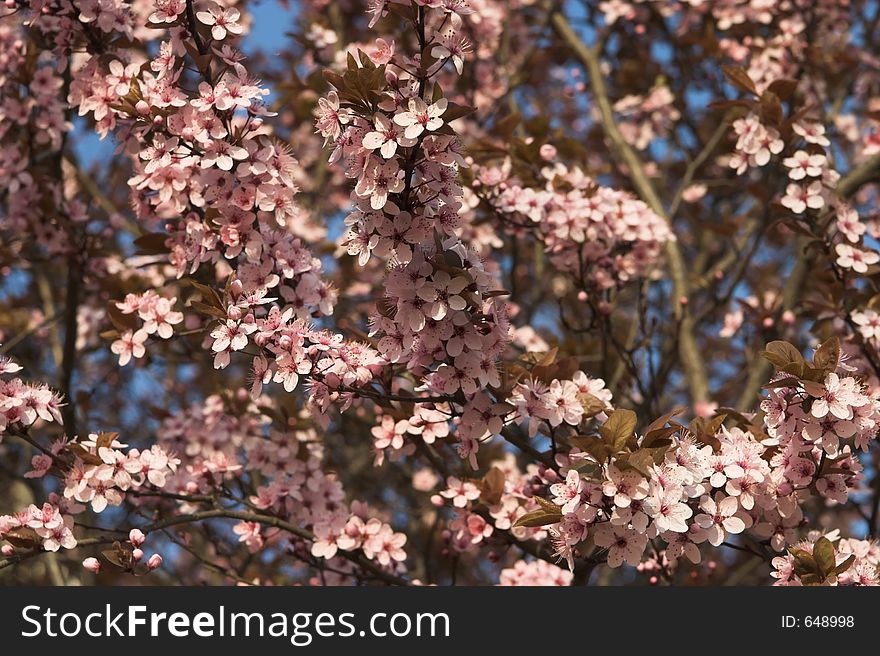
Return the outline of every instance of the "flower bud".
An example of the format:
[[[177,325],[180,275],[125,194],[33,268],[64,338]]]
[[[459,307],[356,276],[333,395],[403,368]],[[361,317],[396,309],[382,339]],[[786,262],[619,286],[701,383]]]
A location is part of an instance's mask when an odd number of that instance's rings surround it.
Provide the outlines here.
[[[540,147],[539,151],[540,157],[546,161],[549,161],[555,159],[557,152],[556,147],[551,144],[545,144]]]
[[[133,547],[137,548],[141,546],[144,542],[146,538],[145,534],[139,529],[135,528],[130,531],[129,536],[129,541]]]
[[[154,554],[150,556],[147,562],[147,566],[150,570],[154,570],[160,567],[163,561],[162,557],[158,554]]]
[[[99,561],[94,557],[89,557],[82,561],[83,568],[88,571],[92,572],[96,574],[100,571],[101,566]]]

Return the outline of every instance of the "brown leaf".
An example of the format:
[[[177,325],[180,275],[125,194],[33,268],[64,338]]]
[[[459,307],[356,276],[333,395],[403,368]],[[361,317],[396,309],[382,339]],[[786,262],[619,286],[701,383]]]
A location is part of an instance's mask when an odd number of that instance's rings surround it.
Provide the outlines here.
[[[28,527],[16,527],[4,533],[4,539],[17,548],[31,548],[39,544],[41,540],[35,531]]]
[[[588,393],[582,393],[577,396],[578,400],[581,404],[586,418],[591,418],[607,409],[607,404],[593,395]]]
[[[825,536],[821,536],[814,544],[813,551],[813,557],[822,575],[827,578],[828,575],[832,574],[836,566],[836,558],[835,549],[832,543]]]
[[[840,342],[838,336],[833,336],[822,343],[816,351],[813,357],[813,363],[815,367],[825,370],[826,374],[835,371],[839,363],[841,351]]]
[[[781,340],[776,340],[767,344],[765,350],[761,352],[761,356],[768,360],[778,369],[787,373],[800,377],[803,373],[806,366],[806,362],[803,356],[797,348],[788,342]]]
[[[194,280],[190,278],[189,282],[201,295],[203,302],[209,305],[224,311],[224,317],[226,316],[225,307],[217,291],[211,287]]]
[[[720,68],[731,84],[742,91],[753,94],[757,96],[757,90],[755,85],[745,70],[739,67],[725,65]]]
[[[130,330],[136,330],[138,323],[138,315],[135,313],[125,314],[117,307],[115,301],[110,301],[107,307],[107,315],[113,325],[120,334]]]
[[[557,523],[561,521],[562,515],[560,511],[553,512],[549,511],[542,507],[536,510],[529,512],[522,516],[514,523],[513,527],[539,527]]]
[[[634,434],[637,421],[636,413],[628,409],[616,409],[610,414],[608,419],[598,430],[605,440],[606,444],[612,448],[615,452],[621,452],[625,447],[627,442]]]
[[[441,118],[447,123],[474,113],[477,109],[466,105],[462,105],[449,101],[447,107],[447,108]]]
[[[170,236],[164,233],[149,233],[136,238],[133,243],[138,249],[138,254],[163,254],[171,252],[166,243]]]
[[[499,503],[504,490],[505,476],[501,469],[493,466],[480,482],[481,494],[481,498],[483,502],[490,506],[495,505]]]
[[[768,90],[772,92],[782,100],[788,102],[794,94],[798,85],[798,81],[793,79],[782,78],[774,81],[768,86]]]

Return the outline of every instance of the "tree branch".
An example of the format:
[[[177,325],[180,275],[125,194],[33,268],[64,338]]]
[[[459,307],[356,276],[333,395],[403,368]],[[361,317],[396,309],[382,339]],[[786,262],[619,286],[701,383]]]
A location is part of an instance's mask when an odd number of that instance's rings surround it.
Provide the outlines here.
[[[142,528],[145,534],[178,525],[195,523],[212,519],[233,519],[241,521],[253,522],[283,530],[309,541],[313,541],[315,537],[310,531],[275,517],[254,513],[220,508],[203,511],[187,515],[181,515],[152,523]],[[368,559],[360,552],[348,552],[340,550],[337,555],[348,560],[374,575],[377,578],[391,585],[405,586],[412,584],[408,580],[383,569]],[[34,551],[20,556],[14,556],[0,561],[0,570],[27,559],[51,552]],[[104,536],[79,540],[76,547],[101,545],[111,543],[119,538]]]
[[[601,69],[598,52],[584,43],[563,14],[556,12],[551,19],[554,29],[572,50],[587,70],[594,97],[599,110],[604,130],[619,161],[627,167],[630,179],[641,199],[672,228],[672,223],[649,179],[637,153],[624,138],[617,125]],[[708,379],[703,360],[697,344],[694,321],[687,303],[680,303],[689,299],[690,289],[688,273],[678,241],[667,241],[665,247],[670,275],[673,285],[673,306],[679,319],[679,351],[693,403],[706,400],[709,394]]]

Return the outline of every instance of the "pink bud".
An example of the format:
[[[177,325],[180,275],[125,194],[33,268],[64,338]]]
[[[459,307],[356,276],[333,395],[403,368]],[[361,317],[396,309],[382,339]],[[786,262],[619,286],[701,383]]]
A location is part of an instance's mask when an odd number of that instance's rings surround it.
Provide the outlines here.
[[[782,321],[786,324],[793,324],[796,318],[794,313],[790,310],[786,310],[782,316]]]
[[[85,559],[82,563],[83,567],[87,570],[96,574],[100,571],[101,566],[99,561],[94,557],[90,557]]]
[[[679,299],[679,305],[684,306],[688,305],[689,301],[688,297],[682,295]]]
[[[540,156],[543,160],[548,161],[552,160],[556,157],[557,153],[556,147],[551,144],[545,144],[540,147],[539,152]]]
[[[252,120],[249,126],[250,130],[254,131],[258,130],[262,127],[263,123],[262,119],[257,118],[253,120]]]
[[[433,505],[437,507],[441,507],[444,505],[444,501],[442,497],[440,495],[436,494],[431,496],[430,500]]]
[[[144,542],[146,538],[145,534],[139,529],[135,528],[130,531],[129,536],[129,541],[133,547],[140,547]]]
[[[2,546],[2,549],[0,549],[0,552],[2,552],[2,555],[8,557],[13,555],[14,553],[14,549],[11,545],[7,544]]]
[[[651,576],[649,580],[649,583],[652,585],[657,585],[658,581],[658,577],[654,576]]]
[[[150,570],[154,570],[160,567],[163,561],[162,557],[158,554],[154,554],[147,560],[147,566]]]
[[[135,562],[139,562],[143,557],[144,556],[144,552],[139,548],[135,548],[132,553],[132,557]]]
[[[762,321],[762,325],[765,329],[770,328],[774,325],[774,319],[771,317],[765,317]]]
[[[150,106],[147,102],[143,100],[139,100],[135,105],[135,110],[142,116],[148,116],[150,113]]]
[[[582,290],[580,292],[579,290],[577,297],[580,302],[585,302],[587,301],[589,297],[586,291]]]
[[[227,311],[228,318],[234,321],[237,321],[241,319],[242,313],[240,308],[236,306],[230,306]]]

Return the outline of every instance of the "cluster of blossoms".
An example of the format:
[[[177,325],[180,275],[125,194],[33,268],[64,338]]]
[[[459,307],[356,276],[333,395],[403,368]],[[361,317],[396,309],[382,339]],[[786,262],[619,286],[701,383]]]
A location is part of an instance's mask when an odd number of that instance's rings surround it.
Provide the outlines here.
[[[382,367],[383,363],[376,350],[363,343],[344,340],[340,334],[316,328],[305,318],[297,317],[294,308],[273,306],[267,312],[263,306],[265,299],[242,295],[240,281],[235,281],[229,288],[229,301],[224,311],[227,318],[219,323],[210,334],[210,348],[215,353],[214,364],[218,369],[229,365],[231,353],[243,350],[251,340],[261,351],[252,361],[252,394],[256,397],[261,394],[263,385],[270,382],[280,383],[287,392],[294,391],[301,377],[308,376],[311,382],[309,396],[314,407],[321,412],[326,411],[330,403],[341,399],[346,405],[352,398],[351,388],[367,386]]]
[[[737,138],[734,154],[731,156],[729,164],[740,175],[745,174],[750,167],[763,167],[769,163],[772,155],[777,155],[783,151],[785,144],[780,135],[779,131],[774,127],[765,125],[757,114],[751,112],[748,116],[733,121],[733,128]]]
[[[746,71],[757,89],[763,92],[777,79],[794,77],[797,71],[797,60],[813,42],[835,42],[844,31],[841,26],[847,24],[850,4],[830,0],[822,0],[811,6],[808,16],[788,5],[780,5],[769,0],[728,0],[717,2],[707,2],[696,0],[680,3],[671,0],[655,3],[644,0],[604,0],[598,5],[607,24],[612,25],[619,21],[631,21],[640,27],[649,22],[652,14],[650,5],[657,4],[660,12],[681,12],[678,19],[685,26],[698,24],[708,17],[719,35],[717,45],[722,52],[736,62],[747,66]],[[736,31],[744,25],[769,26],[777,22],[779,28],[768,33],[738,35]]]
[[[806,222],[809,228],[817,227],[833,249],[836,265],[841,269],[864,275],[870,266],[880,262],[880,254],[863,243],[867,228],[856,210],[837,195],[836,188],[841,176],[831,165],[831,142],[822,124],[804,117],[799,117],[790,121],[791,138],[787,144],[776,125],[768,125],[754,108],[748,115],[732,122],[737,138],[734,152],[728,163],[742,176],[751,167],[765,167],[774,155],[783,155],[781,163],[788,179],[780,203],[798,219]]]
[[[658,265],[664,243],[676,239],[665,221],[645,204],[628,193],[599,185],[578,167],[569,167],[555,160],[557,150],[550,145],[542,148],[548,162],[541,170],[543,188],[526,187],[511,173],[509,160],[499,166],[483,168],[476,173],[482,193],[502,217],[502,226],[516,235],[525,230],[534,232],[544,245],[555,267],[571,276],[582,289],[606,290],[620,284],[646,276]]]
[[[56,441],[45,453],[35,456],[32,461],[32,471],[25,476],[37,479],[48,474],[59,476],[63,484],[62,494],[51,493],[47,502],[40,507],[32,505],[17,514],[0,517],[0,538],[10,542],[3,547],[5,556],[15,555],[17,548],[26,551],[35,547],[47,551],[75,548],[78,543],[74,534],[74,516],[86,510],[86,503],[94,513],[101,513],[109,506],[120,506],[128,494],[161,489],[176,470],[179,460],[156,445],[142,451],[134,448],[123,451],[127,445],[120,443],[114,433],[90,434],[87,439],[78,441]]]
[[[334,147],[330,162],[344,164],[346,176],[356,181],[351,198],[355,209],[345,220],[349,228],[341,242],[363,267],[375,256],[391,263],[385,283],[387,298],[381,301],[372,317],[370,335],[377,339],[380,354],[392,365],[403,365],[422,384],[417,389],[449,397],[448,414],[458,417],[459,453],[476,467],[475,455],[481,441],[500,430],[499,407],[484,389],[501,384],[495,362],[507,344],[509,328],[506,305],[498,299],[498,286],[477,252],[459,237],[463,192],[456,175],[465,162],[459,151],[459,141],[448,123],[468,110],[448,103],[434,79],[450,63],[459,68],[448,29],[456,29],[471,10],[466,3],[424,3],[426,35],[423,51],[431,51],[433,59],[418,76],[411,75],[412,63],[398,52],[389,60],[380,49],[370,56],[361,53],[349,57],[347,71],[327,75],[335,89],[319,102],[317,130]],[[403,447],[402,433],[419,433],[422,424],[444,422],[435,416],[436,408],[429,407],[430,418],[416,415],[406,428],[381,429],[376,448]],[[369,85],[370,98],[363,96],[363,85]]]
[[[366,385],[381,363],[374,349],[311,326],[312,319],[332,314],[337,293],[322,276],[323,266],[298,235],[300,210],[295,201],[297,160],[262,126],[263,117],[272,115],[262,103],[267,91],[252,79],[242,63],[243,55],[227,42],[242,32],[238,11],[211,3],[195,14],[201,23],[211,27],[211,42],[203,47],[198,88],[190,92],[184,83],[187,26],[183,3],[165,3],[149,17],[154,26],[168,28],[172,38],[161,43],[154,59],[144,63],[113,60],[105,67],[101,58],[94,55],[76,74],[71,87],[71,101],[96,121],[100,133],[112,130],[127,144],[136,173],[130,180],[134,209],[146,228],[165,230],[157,234],[179,276],[197,273],[203,264],[232,270],[224,297],[198,284],[202,299],[199,309],[219,321],[205,344],[214,354],[215,368],[229,366],[231,355],[252,344],[260,351],[252,361],[255,394],[259,395],[263,384],[275,381],[291,392],[303,375],[314,378],[310,394],[321,411],[339,397],[339,387]],[[123,315],[139,315],[144,326],[123,330],[111,347],[123,364],[144,355],[149,334],[165,339],[184,316],[172,309],[174,301],[151,290],[116,304]]]
[[[63,445],[75,456],[64,477],[64,497],[76,502],[89,504],[93,512],[100,513],[108,507],[121,505],[128,491],[138,491],[145,487],[160,489],[164,487],[168,479],[176,470],[181,461],[172,453],[166,452],[161,446],[155,445],[142,451],[136,448],[123,451],[127,446],[117,440],[114,433],[91,434],[88,439]],[[63,446],[59,445],[53,450],[60,450]]]
[[[143,323],[142,327],[126,329],[111,346],[111,350],[118,355],[120,366],[124,366],[133,358],[144,357],[146,349],[144,345],[150,334],[165,340],[173,336],[173,326],[182,323],[184,314],[172,309],[177,299],[161,297],[153,289],[141,294],[129,293],[123,302],[116,303],[116,307],[125,315],[130,315],[132,319],[140,318]]]
[[[72,126],[67,120],[62,78],[52,58],[36,44],[22,38],[12,22],[4,21],[0,23],[0,158],[0,199],[3,209],[0,213],[0,231],[4,236],[27,235],[46,252],[50,256],[69,253],[71,246],[67,231],[89,219],[87,209],[80,200],[67,193],[55,174],[61,163],[61,151],[64,135]],[[71,27],[64,28],[65,19],[46,15],[39,23],[46,35],[61,38],[58,31],[70,33]],[[12,253],[20,252],[23,245],[20,240],[10,238],[7,243]]]
[[[164,420],[157,434],[159,445],[180,452],[181,466],[166,482],[164,490],[186,495],[219,495],[235,481],[244,486],[255,477],[261,482],[248,501],[250,506],[267,515],[312,531],[314,536],[309,551],[312,556],[326,559],[330,568],[348,571],[336,552],[361,551],[367,558],[390,571],[403,571],[405,535],[394,531],[388,523],[372,516],[367,505],[356,500],[346,504],[344,489],[337,476],[323,470],[324,448],[313,427],[299,427],[295,421],[284,431],[276,429],[265,412],[269,399],[258,409],[244,389],[228,398],[214,396]],[[275,546],[292,535],[254,521],[242,520],[233,528],[240,540],[253,553]],[[184,501],[181,508],[186,509],[192,505]]]
[[[0,539],[10,542],[2,548],[3,556],[12,556],[15,552],[15,547],[29,548],[38,545],[43,551],[56,552],[60,549],[71,549],[77,546],[77,542],[73,532],[74,520],[70,508],[63,500],[54,496],[40,507],[32,504],[17,514],[0,516]]]
[[[426,454],[445,468],[443,438],[454,437],[461,457],[478,470],[477,451],[498,433],[540,463],[521,468],[494,443],[488,472],[481,481],[448,475],[433,499],[442,554],[467,557],[485,551],[500,570],[501,585],[570,585],[584,560],[670,573],[684,560],[700,563],[703,546],[732,542],[767,559],[790,548],[773,561],[780,584],[810,583],[817,574],[803,564],[822,561],[824,583],[876,585],[879,555],[874,543],[814,533],[800,543],[808,498],[827,507],[846,502],[863,480],[859,457],[876,435],[880,403],[845,359],[821,366],[789,361],[772,383],[763,416],[679,425],[668,416],[638,435],[633,414],[615,408],[605,383],[581,371],[521,372],[501,359],[511,345],[531,351],[551,350],[530,325],[513,329],[498,278],[504,267],[485,256],[501,242],[490,222],[477,221],[486,205],[512,236],[535,235],[554,265],[584,291],[604,292],[656,273],[664,245],[676,238],[666,221],[632,193],[601,185],[539,138],[516,139],[530,157],[497,143],[489,166],[468,159],[453,122],[509,93],[517,52],[499,67],[499,43],[516,52],[532,14],[509,11],[535,5],[535,0],[381,0],[370,3],[370,28],[390,13],[411,18],[419,48],[408,57],[402,40],[337,49],[341,34],[315,23],[305,39],[332,68],[324,74],[334,88],[317,102],[317,132],[332,149],[330,174],[350,179],[351,201],[339,245],[370,275],[383,298],[369,298],[369,343],[350,341],[328,327],[338,299],[307,232],[308,213],[296,199],[304,170],[268,126],[267,90],[247,69],[236,42],[248,20],[231,2],[64,0],[50,4],[18,2],[40,16],[35,27],[61,57],[35,57],[15,30],[0,24],[0,185],[9,190],[0,229],[35,235],[49,255],[76,253],[75,232],[94,237],[83,225],[91,213],[57,172],[69,106],[94,123],[100,136],[115,135],[134,170],[129,182],[133,211],[165,273],[138,275],[136,290],[102,314],[89,299],[75,313],[89,322],[113,321],[119,365],[146,356],[147,339],[168,340],[185,320],[188,334],[205,328],[203,346],[219,370],[248,357],[252,386],[208,398],[163,419],[153,447],[125,450],[112,433],[55,442],[33,460],[29,478],[57,475],[64,483],[47,503],[0,519],[4,556],[75,547],[74,515],[127,503],[147,515],[236,520],[234,535],[262,563],[289,556],[321,571],[321,583],[356,583],[369,573],[395,581],[405,569],[407,536],[392,527],[390,515],[352,499],[331,467],[338,461],[323,439],[333,404],[371,433],[375,464]],[[836,195],[831,143],[824,127],[798,112],[784,124],[758,105],[733,125],[738,140],[730,164],[740,175],[777,159],[787,179],[781,203],[796,218],[828,231],[837,267],[864,275],[880,256],[863,244],[868,225]],[[776,37],[720,38],[718,48],[746,71],[757,97],[796,71],[807,28],[786,4]],[[645,95],[625,95],[613,104],[625,141],[640,150],[675,131],[683,100],[663,81]],[[60,421],[58,395],[16,379],[0,382],[0,427],[18,434],[38,420]],[[682,12],[682,30],[706,18],[723,31],[777,21],[766,0],[707,3],[661,2],[661,13]],[[607,22],[655,20],[647,1],[608,0],[598,5]],[[772,289],[743,302],[768,330],[784,299]],[[866,341],[880,337],[880,317],[869,309],[847,314]],[[133,572],[145,537],[135,528],[114,559]],[[99,288],[93,276],[136,268],[90,259],[84,284]],[[476,89],[450,96],[473,52]],[[820,34],[841,14],[825,0],[816,11]],[[706,184],[694,184],[681,199],[715,201]],[[721,336],[732,337],[744,320],[742,311],[727,318]],[[427,493],[438,481],[433,473],[412,486]],[[0,359],[0,374],[17,373],[17,364]],[[101,562],[87,557],[82,566],[97,573]],[[555,556],[568,562],[571,572],[547,562]],[[178,298],[199,317],[175,310]],[[278,383],[278,399],[262,390]],[[356,296],[372,285],[358,280]],[[538,559],[519,559],[516,548]]]
[[[137,528],[129,530],[127,544],[125,548],[120,543],[116,546],[114,559],[118,565],[122,566],[134,573],[138,570],[134,569],[143,561],[145,554],[141,548],[147,539],[146,533]],[[145,569],[141,568],[139,572],[143,573],[157,569],[162,565],[163,559],[161,555],[153,553],[144,563]],[[102,567],[101,563],[96,557],[87,557],[82,563],[84,569],[96,574],[100,572]]]
[[[834,544],[835,550],[834,567],[839,571],[830,573],[822,583],[826,585],[857,586],[880,586],[880,576],[877,571],[880,566],[880,550],[876,542],[851,538],[840,538],[839,531],[835,530],[824,535],[817,531],[811,531],[807,538],[794,544],[790,553],[775,557],[772,562],[774,570],[770,575],[776,579],[775,586],[797,586],[816,583],[812,581],[804,581],[808,572],[803,572],[797,558],[803,554],[808,554],[815,558],[817,554],[817,543],[823,538]]]
[[[622,98],[614,104],[614,111],[622,117],[619,126],[621,132],[626,140],[639,150],[645,150],[653,140],[666,137],[675,123],[680,117],[680,113],[674,105],[674,96],[667,85],[656,85],[646,96],[636,95],[630,95]]]
[[[555,381],[548,386],[533,382],[518,385],[513,394],[521,418],[529,420],[531,434],[577,434],[574,448],[556,457],[556,467],[535,467],[526,476],[502,461],[494,465],[505,473],[501,494],[487,499],[486,483],[449,478],[434,503],[451,505],[456,517],[450,526],[460,528],[451,544],[461,551],[489,545],[492,528],[510,529],[517,540],[550,540],[555,553],[574,570],[576,559],[598,553],[610,567],[650,565],[671,573],[682,559],[699,564],[702,543],[717,547],[737,536],[771,553],[783,552],[798,542],[798,530],[805,522],[802,503],[816,492],[830,504],[844,503],[862,479],[862,466],[854,452],[867,449],[876,434],[880,401],[867,394],[844,361],[823,361],[832,346],[821,347],[812,365],[784,350],[805,373],[802,377],[780,372],[761,408],[766,414],[763,425],[727,428],[718,421],[710,432],[701,434],[670,421],[670,415],[656,422],[641,435],[634,432],[635,416],[613,409],[600,381]],[[841,569],[839,582],[874,583],[877,578],[862,560]],[[590,413],[599,423],[596,436],[588,437],[582,421]],[[838,549],[842,563],[849,552],[870,548],[855,541],[851,550]],[[790,573],[790,556],[780,556],[776,568]]]
[[[517,408],[517,419],[522,422],[528,422],[528,432],[531,437],[535,436],[540,428],[549,426],[551,430],[564,423],[573,427],[580,426],[582,419],[596,418],[606,419],[605,411],[610,411],[612,396],[602,379],[593,379],[582,371],[578,371],[568,380],[553,379],[548,385],[534,378],[514,386],[510,400]],[[584,398],[590,399],[595,405],[588,414],[585,407]]]
[[[442,535],[444,545],[449,552],[458,554],[473,553],[482,548],[493,548],[497,542],[493,538],[496,532],[507,532],[517,540],[539,542],[547,538],[547,531],[542,527],[528,528],[517,523],[522,517],[540,507],[534,499],[535,491],[543,489],[543,480],[554,473],[542,465],[529,465],[524,473],[520,470],[511,454],[490,464],[490,473],[481,481],[468,480],[450,476],[446,479],[444,488],[431,499],[436,507],[450,506],[453,515]],[[543,565],[535,567],[556,577],[559,569],[552,565],[545,570],[540,568],[551,564],[541,560]],[[561,574],[561,580],[570,582],[569,572]],[[527,565],[521,560],[517,570]],[[485,512],[480,512],[480,507],[485,507]],[[525,571],[532,571],[533,564]]]
[[[565,570],[543,560],[526,561],[518,560],[512,567],[501,570],[499,586],[567,586],[571,584],[572,574]]]
[[[861,479],[862,466],[854,454],[858,450],[866,451],[877,433],[877,428],[880,423],[880,400],[866,394],[861,383],[848,372],[836,373],[831,372],[822,382],[798,381],[782,374],[762,404],[768,435],[779,443],[779,452],[773,458],[773,465],[782,469],[786,485],[797,491],[813,483],[819,494],[838,503],[846,503],[850,489],[856,489]],[[835,473],[827,473],[818,469],[823,462],[834,463]]]
[[[9,374],[19,373],[23,368],[13,360],[5,356],[0,356],[0,440],[2,440],[2,433],[10,427],[27,428],[39,420],[62,423],[60,410],[61,398],[46,385],[26,382],[17,377],[8,378]]]

